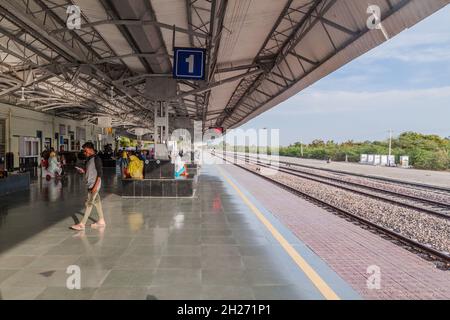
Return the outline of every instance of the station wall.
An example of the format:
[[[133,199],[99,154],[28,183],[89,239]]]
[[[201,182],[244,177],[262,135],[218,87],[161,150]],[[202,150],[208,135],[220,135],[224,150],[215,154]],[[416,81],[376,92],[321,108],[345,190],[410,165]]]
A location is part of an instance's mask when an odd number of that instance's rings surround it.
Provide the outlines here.
[[[64,150],[73,151],[78,151],[80,146],[87,141],[92,141],[99,150],[103,144],[113,142],[113,137],[106,137],[102,135],[102,141],[100,141],[98,135],[102,133],[102,129],[84,120],[79,121],[57,117],[42,112],[38,112],[7,104],[0,103],[0,119],[5,119],[5,132],[6,152],[13,152],[15,156],[15,166],[19,165],[19,141],[20,137],[38,137],[38,131],[42,132],[42,136],[39,142],[39,153],[42,151],[47,139],[51,139],[51,146],[56,150],[60,150],[61,143],[60,125],[65,125],[65,133],[62,140],[67,139],[67,144]],[[73,133],[72,140],[69,131],[69,127]],[[55,134],[59,134],[57,140]],[[85,133],[83,138],[83,130]],[[80,133],[80,137],[76,135]]]

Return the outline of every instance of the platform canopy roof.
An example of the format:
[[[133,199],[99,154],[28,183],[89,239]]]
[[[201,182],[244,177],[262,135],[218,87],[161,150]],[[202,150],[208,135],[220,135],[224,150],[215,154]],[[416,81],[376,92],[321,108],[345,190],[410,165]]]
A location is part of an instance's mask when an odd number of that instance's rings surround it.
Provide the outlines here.
[[[207,78],[201,81],[177,80],[176,93],[166,99],[173,115],[203,121],[204,128],[215,126],[234,128],[282,102],[359,56],[386,41],[385,35],[392,37],[415,24],[448,4],[450,0],[370,0],[369,4],[379,6],[384,30],[368,28],[368,2],[360,0],[1,0],[0,8],[0,100],[35,110],[78,119],[92,119],[103,114],[112,116],[114,126],[135,126],[152,128],[153,122],[153,106],[158,102],[148,94],[150,80],[172,78],[173,46],[207,48]],[[77,5],[81,10],[81,28],[72,30],[67,27],[67,7]]]

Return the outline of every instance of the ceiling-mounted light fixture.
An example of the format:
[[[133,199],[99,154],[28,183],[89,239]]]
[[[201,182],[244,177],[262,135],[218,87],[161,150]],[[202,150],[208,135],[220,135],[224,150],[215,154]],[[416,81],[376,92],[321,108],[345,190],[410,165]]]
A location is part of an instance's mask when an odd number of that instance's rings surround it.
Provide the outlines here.
[[[110,89],[110,93],[111,101],[114,101],[115,100],[114,95],[114,86],[111,86]]]
[[[21,97],[20,101],[26,101],[25,96],[25,87],[22,87],[21,90]]]

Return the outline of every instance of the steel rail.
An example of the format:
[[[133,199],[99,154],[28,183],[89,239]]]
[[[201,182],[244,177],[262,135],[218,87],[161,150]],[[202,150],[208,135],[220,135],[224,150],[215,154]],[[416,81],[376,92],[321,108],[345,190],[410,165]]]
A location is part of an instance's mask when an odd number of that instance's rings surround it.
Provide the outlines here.
[[[409,208],[426,212],[446,219],[450,219],[450,215],[442,212],[413,205],[389,198],[384,197],[358,190],[335,184],[338,183],[350,185],[358,188],[362,188],[386,194],[393,197],[404,198],[444,209],[445,210],[450,210],[450,205],[433,200],[391,191],[354,182],[342,180],[342,179],[324,176],[291,168],[276,168],[281,172],[290,174],[317,182],[326,184],[371,197],[398,205],[404,206]],[[332,183],[312,178],[304,175],[313,176],[322,179],[334,181],[336,183]],[[256,164],[268,167],[268,165],[256,159]],[[239,155],[240,158],[244,157]]]

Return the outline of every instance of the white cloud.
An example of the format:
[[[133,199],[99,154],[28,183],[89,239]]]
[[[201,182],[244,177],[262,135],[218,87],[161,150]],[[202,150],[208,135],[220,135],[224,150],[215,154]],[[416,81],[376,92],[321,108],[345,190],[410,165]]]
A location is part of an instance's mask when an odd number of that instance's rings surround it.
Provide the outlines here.
[[[368,60],[396,60],[409,63],[412,62],[416,63],[425,62],[437,62],[450,61],[450,33],[448,32],[450,25],[450,5],[419,23],[414,26],[410,29],[402,32],[387,42],[367,54]]]
[[[331,139],[342,141],[350,139],[361,140],[386,138],[388,128],[393,128],[397,133],[410,130],[419,132],[438,134],[444,136],[449,136],[450,102],[450,31],[450,5],[436,14],[362,56],[333,74],[294,96],[275,108],[249,122],[248,126],[279,128],[283,130],[281,136],[284,145],[299,140],[299,136],[305,141],[310,141],[316,138]]]
[[[395,90],[375,92],[335,91],[325,91],[309,89],[285,102],[277,111],[274,110],[278,115],[291,116],[295,115],[352,112],[352,111],[364,109],[378,109],[384,112],[392,108],[403,109],[407,112],[408,108],[424,108],[440,106],[448,106],[448,101],[450,101],[450,87],[445,87],[415,90]]]
[[[450,61],[450,34],[447,32],[416,32],[413,30],[408,30],[367,54],[368,61],[375,60],[386,59],[391,60],[395,59],[404,62],[412,62],[419,63]]]

